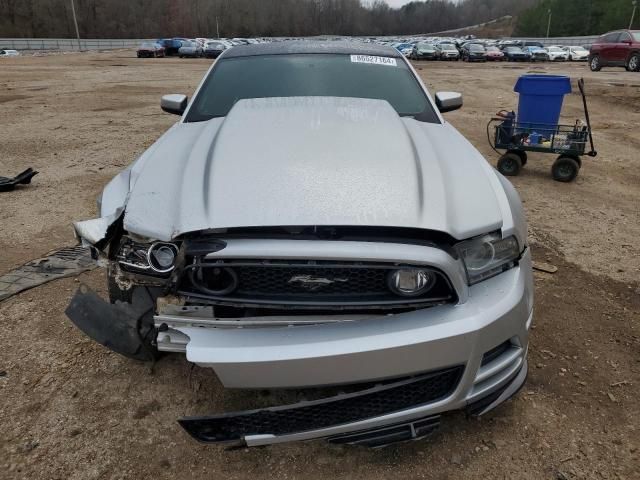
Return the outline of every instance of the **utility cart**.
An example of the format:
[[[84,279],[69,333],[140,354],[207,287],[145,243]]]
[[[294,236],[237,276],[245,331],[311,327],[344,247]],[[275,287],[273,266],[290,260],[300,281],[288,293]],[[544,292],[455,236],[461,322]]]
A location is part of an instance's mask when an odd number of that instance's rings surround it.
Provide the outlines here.
[[[586,124],[579,120],[572,125],[563,125],[558,123],[563,96],[566,90],[559,94],[551,95],[534,94],[531,99],[525,99],[523,103],[523,94],[521,94],[518,116],[514,112],[500,111],[489,123],[487,129],[488,140],[493,149],[501,155],[497,165],[498,171],[506,176],[514,176],[519,174],[522,168],[527,162],[527,152],[550,153],[559,155],[552,167],[552,176],[556,181],[569,182],[575,179],[582,165],[581,157],[585,155],[595,157],[597,153],[594,148],[592,135],[584,88],[584,81],[580,78],[578,85],[583,101]],[[525,77],[537,77],[532,81],[539,91],[549,92],[548,85],[540,85],[540,80],[566,78],[537,75],[530,75]],[[490,133],[492,126],[494,130],[493,137]],[[519,86],[521,78],[516,86],[516,92]],[[506,151],[503,155],[499,150]],[[546,120],[541,122],[536,120]]]

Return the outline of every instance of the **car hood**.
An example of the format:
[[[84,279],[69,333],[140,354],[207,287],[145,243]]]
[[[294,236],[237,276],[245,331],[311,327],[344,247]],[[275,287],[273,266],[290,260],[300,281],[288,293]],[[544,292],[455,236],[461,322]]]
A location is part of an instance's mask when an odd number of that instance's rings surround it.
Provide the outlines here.
[[[124,226],[128,231],[154,239],[169,240],[187,232],[235,227],[322,225],[407,227],[443,231],[460,240],[500,228],[503,220],[497,196],[504,195],[496,175],[480,154],[449,124],[432,124],[400,117],[386,101],[327,97],[298,97],[245,100],[238,101],[226,117],[202,122],[175,124],[130,170],[130,190],[126,204]]]

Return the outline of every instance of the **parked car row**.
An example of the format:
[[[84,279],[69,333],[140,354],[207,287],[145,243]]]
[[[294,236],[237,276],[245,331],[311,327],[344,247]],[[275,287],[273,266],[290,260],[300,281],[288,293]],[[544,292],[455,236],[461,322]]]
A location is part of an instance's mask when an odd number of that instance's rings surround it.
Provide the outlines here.
[[[524,61],[528,62],[543,61],[586,61],[589,55],[589,51],[581,46],[555,46],[543,47],[539,42],[520,42],[508,41],[502,42],[483,40],[470,40],[461,42],[453,40],[445,40],[440,42],[426,41],[397,42],[392,44],[396,49],[409,58],[415,60],[439,60],[486,61]]]
[[[214,39],[202,38],[189,39],[187,38],[176,37],[168,39],[159,39],[155,41],[143,42],[137,50],[137,58],[153,58],[169,56],[178,56],[181,58],[198,58],[202,57],[211,58],[216,58],[224,51],[237,45],[261,43],[267,42],[267,39],[253,39],[235,38],[231,39],[221,38]]]
[[[359,39],[367,43],[375,43],[393,46],[404,55],[414,60],[450,60],[477,61],[520,61],[524,62],[547,61],[555,62],[562,61],[587,61],[592,71],[598,71],[604,67],[621,67],[634,72],[640,71],[640,30],[617,30],[601,35],[593,44],[579,45],[557,45],[545,46],[540,42],[532,40],[510,40],[478,39],[471,35],[460,38],[452,37],[419,37],[395,39],[386,37],[382,38],[372,37]]]

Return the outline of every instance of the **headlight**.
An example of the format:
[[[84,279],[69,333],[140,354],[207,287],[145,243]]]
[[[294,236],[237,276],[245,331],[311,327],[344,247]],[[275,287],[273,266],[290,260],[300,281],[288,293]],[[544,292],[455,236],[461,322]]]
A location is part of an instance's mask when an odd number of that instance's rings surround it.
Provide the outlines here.
[[[177,247],[175,245],[168,243],[154,243],[148,250],[147,258],[150,266],[156,273],[167,273],[173,269],[178,253]]]
[[[387,280],[390,290],[394,293],[401,296],[418,296],[423,294],[430,290],[434,285],[436,281],[436,274],[432,271],[420,269],[400,269],[389,273]]]
[[[520,255],[520,251],[517,239],[513,236],[503,239],[497,234],[491,234],[460,243],[455,246],[464,263],[467,275],[469,286],[496,275],[515,266],[516,262]]]
[[[158,242],[152,244],[136,242],[127,237],[125,237],[120,245],[116,258],[120,266],[125,270],[155,275],[162,275],[167,274],[175,268],[175,264],[178,254],[178,247],[172,243]]]

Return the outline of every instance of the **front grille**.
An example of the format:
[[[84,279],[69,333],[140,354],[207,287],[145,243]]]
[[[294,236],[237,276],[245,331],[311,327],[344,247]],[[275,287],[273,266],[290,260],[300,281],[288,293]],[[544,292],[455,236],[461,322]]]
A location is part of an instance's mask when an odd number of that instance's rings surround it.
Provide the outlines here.
[[[427,306],[453,302],[456,296],[447,277],[440,271],[431,267],[402,266],[382,263],[364,263],[352,262],[271,260],[267,261],[226,260],[213,262],[203,262],[191,265],[183,277],[180,287],[180,293],[197,298],[213,300],[222,304],[240,304],[318,306],[324,307],[333,306],[344,308],[351,306],[361,307],[378,305],[403,307],[409,305]],[[435,273],[436,281],[432,288],[421,295],[414,297],[398,296],[390,290],[387,279],[390,272],[400,268],[425,268]],[[211,275],[201,272],[210,272],[215,269],[233,271],[237,279],[237,285],[232,291],[218,294],[222,286]]]
[[[238,267],[239,283],[238,294],[245,295],[261,295],[265,294],[284,295],[300,295],[307,296],[310,292],[304,288],[301,283],[289,281],[293,278],[306,276],[319,278],[324,277],[330,278],[334,283],[326,284],[318,284],[315,292],[324,296],[380,295],[387,295],[386,278],[387,271],[383,269],[338,267],[329,269],[306,266],[300,268],[284,267],[266,268],[265,267]]]
[[[243,412],[223,414],[214,416],[184,418],[179,421],[185,430],[197,440],[208,443],[238,441],[249,435],[283,435],[320,429],[376,417],[428,404],[449,396],[456,388],[463,372],[463,366],[457,366],[398,382],[385,384],[355,393],[335,396],[331,398],[285,406]]]

